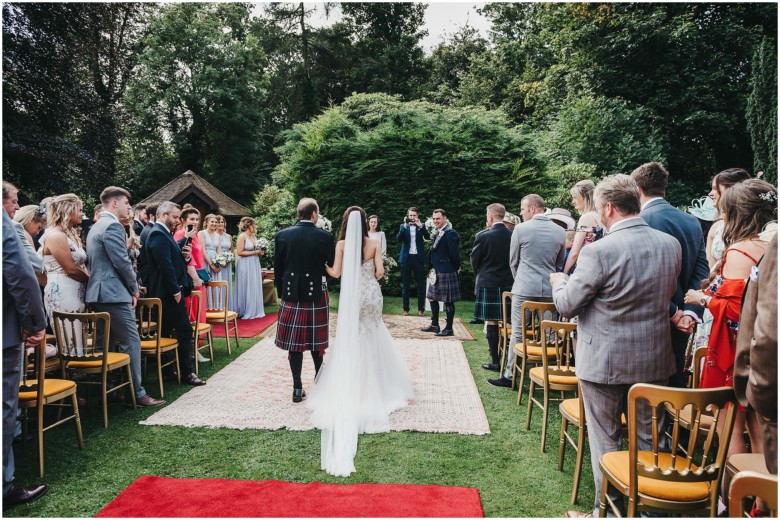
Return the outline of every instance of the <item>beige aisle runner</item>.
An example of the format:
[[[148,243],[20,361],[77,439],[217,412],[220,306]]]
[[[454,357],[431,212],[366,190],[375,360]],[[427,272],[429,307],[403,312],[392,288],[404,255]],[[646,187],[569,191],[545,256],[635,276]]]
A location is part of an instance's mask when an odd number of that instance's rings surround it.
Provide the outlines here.
[[[295,404],[291,401],[292,389],[287,353],[274,346],[272,337],[266,337],[220,371],[209,378],[207,385],[194,388],[141,423],[145,425],[159,425],[243,429],[271,429],[308,430],[314,428],[309,420],[310,412],[303,403]],[[460,341],[394,339],[411,373],[416,398],[409,406],[392,414],[390,418],[391,429],[395,431],[448,432],[477,435],[490,434],[487,418]],[[306,391],[313,387],[314,369],[308,352],[304,357],[303,381]]]

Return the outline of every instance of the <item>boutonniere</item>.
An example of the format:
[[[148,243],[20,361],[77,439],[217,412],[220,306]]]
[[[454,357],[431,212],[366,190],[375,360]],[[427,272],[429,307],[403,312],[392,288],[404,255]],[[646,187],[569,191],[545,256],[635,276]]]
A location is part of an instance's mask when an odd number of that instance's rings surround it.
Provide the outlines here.
[[[751,274],[750,272],[749,280],[753,282],[757,282],[759,273],[759,269],[758,266],[753,266],[751,269]]]

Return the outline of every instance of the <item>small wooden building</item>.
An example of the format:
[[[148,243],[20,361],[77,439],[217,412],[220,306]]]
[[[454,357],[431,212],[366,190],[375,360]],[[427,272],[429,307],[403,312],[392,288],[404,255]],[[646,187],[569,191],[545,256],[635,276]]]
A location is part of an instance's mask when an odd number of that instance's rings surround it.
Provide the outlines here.
[[[225,217],[227,225],[227,231],[232,234],[236,234],[239,220],[245,216],[250,216],[250,210],[232,199],[203,178],[189,170],[168,183],[141,202],[145,204],[157,204],[169,200],[181,205],[189,203],[201,212],[201,219],[209,214],[219,214]]]

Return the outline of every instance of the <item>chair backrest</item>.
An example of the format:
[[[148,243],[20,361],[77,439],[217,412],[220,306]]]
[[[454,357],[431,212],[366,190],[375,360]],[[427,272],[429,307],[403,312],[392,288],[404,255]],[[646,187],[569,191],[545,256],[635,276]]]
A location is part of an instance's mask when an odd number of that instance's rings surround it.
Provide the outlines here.
[[[521,306],[521,335],[523,352],[526,353],[527,347],[531,346],[542,347],[542,335],[541,323],[545,320],[553,320],[556,310],[555,303],[528,301],[524,301]]]
[[[573,323],[547,320],[543,320],[540,325],[543,349],[555,348],[555,358],[548,358],[548,356],[543,356],[543,363],[545,378],[550,374],[561,375],[574,375],[574,369],[572,365],[573,357],[573,340],[572,335],[576,330],[577,324]]]
[[[210,281],[207,290],[209,294],[207,312],[222,312],[227,316],[229,296],[229,283],[225,280],[216,280],[214,281]]]
[[[707,352],[707,346],[696,348],[693,356],[692,367],[691,388],[699,388],[699,387],[703,365],[702,364]]]
[[[162,304],[160,298],[138,298],[136,310],[138,317],[138,331],[142,341],[155,341],[159,347],[160,333],[162,329]]]
[[[107,312],[87,313],[68,313],[55,311],[53,315],[55,335],[62,363],[73,361],[97,361],[102,360],[105,368],[107,361],[107,356],[103,354],[109,352],[110,316]]]
[[[44,384],[46,369],[46,340],[45,338],[33,348],[24,347],[23,363],[22,380],[19,392],[37,392],[36,402],[39,403],[43,402],[44,392]]]
[[[196,342],[198,338],[198,330],[199,320],[203,307],[204,295],[202,291],[198,290],[194,290],[191,292],[188,312],[190,317],[190,321],[193,328],[194,338]]]
[[[727,451],[735,419],[736,401],[732,388],[726,387],[707,389],[682,389],[646,384],[636,384],[629,389],[628,400],[629,457],[630,472],[629,490],[637,490],[637,477],[683,483],[698,482],[710,482],[711,494],[711,507],[715,507],[720,480],[725,466]],[[669,465],[659,466],[659,443],[663,436],[659,436],[659,421],[664,417],[665,409],[671,408],[670,418],[672,425],[672,446],[677,446],[679,441],[681,412],[687,405],[691,405],[691,426],[686,456],[680,455],[673,449]],[[647,401],[652,411],[652,463],[648,465],[638,460],[637,402],[641,400]],[[715,428],[705,429],[701,423],[702,416],[706,411],[713,415],[716,422],[723,414],[724,426],[717,443]]]
[[[777,475],[765,474],[753,471],[741,471],[732,479],[729,491],[729,518],[745,517],[743,502],[745,498],[750,497],[761,498],[769,509],[769,517],[777,518],[778,514],[778,479]]]

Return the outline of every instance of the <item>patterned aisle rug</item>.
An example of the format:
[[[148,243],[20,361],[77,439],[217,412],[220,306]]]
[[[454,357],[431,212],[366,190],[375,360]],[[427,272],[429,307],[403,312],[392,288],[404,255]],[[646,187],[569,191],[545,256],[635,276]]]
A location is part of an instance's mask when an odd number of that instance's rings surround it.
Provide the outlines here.
[[[314,428],[309,419],[310,412],[304,405],[292,403],[289,367],[286,353],[274,346],[272,337],[266,337],[219,372],[210,377],[207,385],[194,388],[141,423],[147,425],[159,425],[243,429],[271,429],[308,430]],[[448,432],[477,435],[490,434],[489,424],[461,342],[437,339],[417,340],[401,338],[395,340],[412,376],[415,399],[409,406],[392,414],[390,418],[391,429],[395,431]],[[304,357],[303,381],[305,390],[313,386],[314,370],[310,357],[307,353]]]

